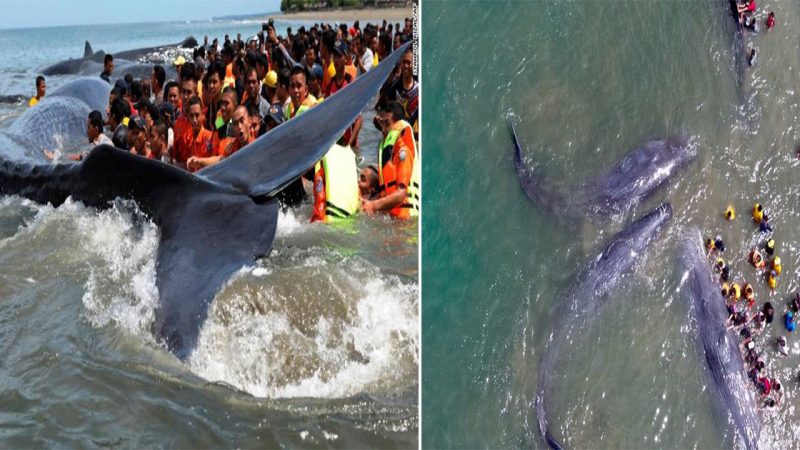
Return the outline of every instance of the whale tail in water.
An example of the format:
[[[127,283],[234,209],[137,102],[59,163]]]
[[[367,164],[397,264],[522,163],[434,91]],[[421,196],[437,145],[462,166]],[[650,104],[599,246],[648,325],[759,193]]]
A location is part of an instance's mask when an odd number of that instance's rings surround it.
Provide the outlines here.
[[[95,147],[80,164],[40,164],[0,157],[0,195],[21,195],[38,202],[59,205],[70,196],[88,206],[106,209],[115,198],[132,198],[160,229],[160,241],[157,253],[156,282],[159,293],[159,304],[154,325],[156,336],[179,358],[185,360],[196,346],[200,330],[207,316],[208,308],[218,290],[236,271],[269,253],[274,239],[278,215],[277,193],[319,161],[374,96],[392,71],[409,43],[392,53],[381,64],[339,92],[300,116],[279,126],[218,164],[194,174],[105,145]],[[90,83],[81,78],[83,87],[99,86],[107,96],[107,83]],[[78,89],[81,95],[91,98],[83,89]]]
[[[549,213],[554,213],[557,211],[564,211],[566,198],[552,186],[546,183],[541,175],[536,173],[524,163],[521,153],[521,145],[517,135],[514,121],[509,117],[508,124],[511,133],[514,146],[514,162],[516,173],[522,187],[526,194],[533,202],[541,207]]]
[[[86,41],[85,42],[85,49],[83,57],[86,58],[87,58],[93,55],[95,53],[94,52],[91,45],[88,40]]]

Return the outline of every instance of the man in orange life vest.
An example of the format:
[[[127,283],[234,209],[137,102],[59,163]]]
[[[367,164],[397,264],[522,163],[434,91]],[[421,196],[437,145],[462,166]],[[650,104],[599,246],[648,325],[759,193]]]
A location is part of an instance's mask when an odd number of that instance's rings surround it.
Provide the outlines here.
[[[398,102],[389,102],[377,122],[381,125],[383,140],[379,149],[379,184],[380,198],[374,200],[362,199],[362,209],[368,214],[373,214],[377,212],[388,212],[392,217],[404,219],[412,216],[413,206],[408,200],[414,162],[416,155],[416,145],[413,138],[413,131],[410,125],[404,119],[404,109]]]

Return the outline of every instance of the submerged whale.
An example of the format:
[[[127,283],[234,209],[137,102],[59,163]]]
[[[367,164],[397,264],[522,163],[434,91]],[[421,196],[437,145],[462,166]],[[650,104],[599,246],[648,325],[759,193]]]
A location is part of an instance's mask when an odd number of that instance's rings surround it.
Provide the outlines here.
[[[82,58],[68,59],[49,65],[38,68],[38,72],[47,76],[54,75],[75,74],[79,74],[82,66],[85,62],[90,61],[102,64],[106,53],[102,50],[94,52],[90,44],[87,40],[85,43],[84,54]],[[195,48],[198,44],[194,37],[189,36],[179,43],[160,46],[136,49],[118,52],[113,54],[115,59],[135,61],[137,59],[152,53],[160,53],[170,49],[181,48]]]
[[[112,83],[128,74],[132,75],[134,79],[144,79],[149,80],[153,71],[154,64],[146,63],[138,63],[126,60],[118,59],[115,56],[114,65],[114,69],[111,80]],[[103,63],[90,60],[86,60],[80,67],[76,74],[83,76],[99,76],[103,70]],[[165,71],[165,80],[177,80],[177,72],[172,64],[166,64],[162,66]]]
[[[559,191],[526,165],[522,158],[520,144],[513,121],[508,119],[514,146],[514,165],[521,185],[528,197],[536,204],[555,215],[568,215],[575,219],[584,218],[589,213],[604,216],[612,216],[626,212],[651,194],[659,187],[665,183],[679,170],[693,161],[697,154],[697,146],[694,141],[685,137],[674,137],[662,140],[654,140],[631,152],[606,174],[571,190],[571,195]]]
[[[732,423],[748,450],[758,449],[758,438],[760,434],[761,423],[756,412],[756,403],[745,369],[739,346],[739,339],[733,331],[726,328],[725,323],[728,316],[718,284],[713,280],[708,261],[702,247],[702,238],[699,230],[695,229],[688,233],[682,244],[681,257],[685,273],[687,293],[691,301],[690,309],[698,339],[698,346],[702,354],[701,359],[706,367],[713,385],[712,394],[725,417],[725,424]]]
[[[142,211],[159,227],[160,235],[156,266],[156,285],[160,296],[153,329],[158,339],[180,359],[185,360],[196,346],[199,332],[215,294],[234,272],[269,254],[276,231],[278,212],[276,194],[314,165],[364,109],[396,66],[408,43],[391,54],[379,65],[336,94],[298,117],[279,126],[218,164],[194,174],[105,145],[95,147],[80,164],[51,164],[44,161],[37,141],[56,127],[51,121],[81,121],[84,129],[89,108],[104,110],[110,86],[99,78],[84,78],[68,83],[57,89],[36,106],[26,111],[7,133],[0,135],[0,195],[19,195],[41,203],[61,204],[69,197],[95,208],[108,208],[115,198],[133,199]]]
[[[565,307],[557,320],[540,362],[534,405],[540,436],[551,448],[558,449],[563,448],[553,435],[547,415],[547,394],[551,391],[556,359],[561,343],[570,339],[576,331],[583,329],[588,321],[595,317],[623,276],[631,270],[638,260],[637,255],[645,251],[672,215],[671,205],[663,203],[650,213],[625,228],[614,236],[602,252],[579,275],[575,286],[567,295]]]

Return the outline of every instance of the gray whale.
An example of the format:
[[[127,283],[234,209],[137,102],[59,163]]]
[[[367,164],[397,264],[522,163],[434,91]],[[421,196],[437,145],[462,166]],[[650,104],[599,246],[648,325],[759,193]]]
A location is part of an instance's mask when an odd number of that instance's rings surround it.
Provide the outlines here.
[[[757,449],[761,427],[761,423],[756,411],[756,402],[746,372],[739,346],[739,339],[733,331],[726,329],[725,322],[728,316],[718,283],[714,281],[710,268],[710,264],[703,251],[701,233],[696,229],[692,229],[686,236],[682,244],[681,255],[682,264],[685,269],[686,291],[691,303],[690,309],[702,359],[712,382],[714,396],[726,420],[732,423],[748,450]]]
[[[552,434],[546,410],[547,393],[551,390],[556,359],[561,342],[567,340],[577,331],[585,327],[586,323],[594,317],[620,282],[623,275],[631,271],[638,260],[635,255],[643,253],[672,216],[671,204],[663,203],[653,211],[628,226],[613,237],[601,253],[578,276],[576,285],[569,292],[566,297],[565,307],[557,319],[552,333],[540,361],[537,386],[533,406],[535,410],[540,436],[551,448],[558,449],[564,448]]]
[[[408,43],[391,54],[378,66],[317,106],[298,117],[279,126],[218,164],[194,174],[105,145],[95,147],[80,164],[52,164],[44,160],[40,150],[48,134],[65,123],[72,124],[62,130],[65,134],[84,135],[89,109],[105,110],[110,86],[98,77],[77,79],[57,89],[36,106],[27,110],[6,134],[0,134],[0,195],[19,195],[41,203],[61,204],[69,197],[95,208],[108,208],[115,198],[133,199],[161,231],[156,266],[156,285],[160,294],[154,329],[158,339],[181,360],[187,359],[196,346],[199,333],[215,294],[234,272],[269,254],[275,234],[278,216],[277,193],[308,170],[321,158],[376,94],[398,62]]]
[[[102,64],[106,53],[102,50],[94,52],[90,43],[86,40],[85,45],[84,54],[82,58],[68,59],[49,65],[38,68],[38,72],[47,76],[53,75],[80,74],[82,65],[87,61],[91,61]],[[189,36],[179,43],[171,44],[160,46],[135,49],[113,53],[115,59],[128,60],[133,61],[148,54],[157,52],[159,53],[167,50],[177,48],[195,48],[198,44],[194,37]]]
[[[508,120],[514,146],[514,164],[521,186],[530,199],[549,213],[556,215],[566,215],[573,219],[579,219],[591,214],[607,217],[625,213],[650,195],[681,169],[693,161],[697,154],[697,146],[694,141],[685,137],[672,137],[667,139],[650,141],[626,155],[618,164],[605,174],[574,188],[571,195],[558,190],[524,163],[521,153],[521,145],[517,136],[514,121]]]

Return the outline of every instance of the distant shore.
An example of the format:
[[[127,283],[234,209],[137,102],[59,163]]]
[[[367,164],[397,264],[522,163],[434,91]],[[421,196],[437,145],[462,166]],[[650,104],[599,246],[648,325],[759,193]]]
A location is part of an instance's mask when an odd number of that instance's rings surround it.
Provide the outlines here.
[[[269,16],[264,17],[265,22],[270,17],[279,20],[302,20],[326,22],[336,21],[351,22],[356,20],[378,22],[384,20],[394,22],[398,22],[412,17],[412,8],[388,8],[382,9],[370,8],[368,9],[359,9],[312,11],[299,12]]]

